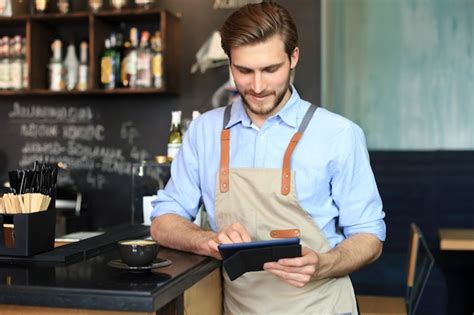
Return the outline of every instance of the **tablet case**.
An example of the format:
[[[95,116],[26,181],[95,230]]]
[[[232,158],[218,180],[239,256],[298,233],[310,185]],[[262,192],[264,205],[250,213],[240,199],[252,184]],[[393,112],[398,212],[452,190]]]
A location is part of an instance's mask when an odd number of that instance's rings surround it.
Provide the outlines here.
[[[269,246],[262,247],[261,243],[253,248],[240,249],[227,258],[223,257],[223,266],[231,281],[236,279],[247,272],[263,270],[264,263],[272,261],[276,261],[281,258],[286,258],[301,257],[301,246],[299,243],[299,238],[297,242],[288,242],[294,244],[276,244]],[[222,256],[222,249],[221,254]]]

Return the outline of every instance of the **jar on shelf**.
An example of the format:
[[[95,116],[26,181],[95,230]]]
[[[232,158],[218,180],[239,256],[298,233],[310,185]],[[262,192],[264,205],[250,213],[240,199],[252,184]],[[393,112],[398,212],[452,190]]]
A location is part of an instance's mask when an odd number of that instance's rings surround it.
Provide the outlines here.
[[[69,13],[71,9],[70,0],[58,0],[57,4],[59,12],[63,14]]]
[[[135,2],[136,7],[140,8],[147,9],[153,6],[154,4],[154,0],[134,0]]]
[[[127,0],[110,0],[110,5],[113,9],[118,10],[122,9],[123,8],[127,5]]]
[[[92,11],[96,12],[100,10],[102,8],[103,4],[103,0],[89,0],[89,7],[90,7]]]
[[[35,9],[36,13],[40,13],[41,14],[46,12],[48,5],[49,0],[35,0]]]

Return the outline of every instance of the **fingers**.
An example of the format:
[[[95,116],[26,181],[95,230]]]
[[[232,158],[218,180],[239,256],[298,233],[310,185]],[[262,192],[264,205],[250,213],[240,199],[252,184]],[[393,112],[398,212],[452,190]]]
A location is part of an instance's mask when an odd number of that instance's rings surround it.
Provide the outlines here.
[[[217,236],[218,241],[221,243],[231,243],[250,242],[251,238],[248,232],[243,225],[237,222],[231,225],[227,226],[226,226],[221,230]]]
[[[313,279],[316,273],[318,266],[319,258],[317,253],[308,248],[302,247],[302,257],[281,259],[277,262],[269,262],[264,264],[264,270],[269,272],[280,278],[284,281],[296,287],[301,287]]]
[[[217,259],[222,260],[221,256],[218,249],[219,244],[234,243],[247,242],[251,241],[250,235],[243,225],[237,222],[236,223],[224,227],[216,236],[216,237],[208,241],[207,245],[209,250],[209,255]]]
[[[269,272],[275,271],[279,272],[278,275],[281,272],[291,274],[299,274],[308,275],[312,277],[315,273],[316,269],[315,265],[312,265],[312,264],[299,267],[291,267],[282,265],[276,262],[272,262],[274,263],[268,263],[264,264],[264,270],[271,271]]]
[[[237,222],[232,225],[232,226],[239,234],[243,242],[250,242],[251,240],[251,238],[248,231],[246,229],[241,223]]]
[[[281,266],[296,267],[302,267],[308,265],[317,265],[319,262],[319,257],[316,252],[308,248],[303,246],[302,249],[302,255],[301,257],[291,258],[282,259],[278,260],[278,264],[283,265]]]

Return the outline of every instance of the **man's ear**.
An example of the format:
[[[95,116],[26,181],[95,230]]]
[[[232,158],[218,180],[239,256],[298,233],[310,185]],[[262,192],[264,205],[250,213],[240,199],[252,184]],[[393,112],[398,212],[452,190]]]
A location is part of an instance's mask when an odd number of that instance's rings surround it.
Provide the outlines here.
[[[298,62],[299,58],[299,47],[295,47],[295,48],[291,56],[290,61],[290,68],[293,69],[295,68]]]

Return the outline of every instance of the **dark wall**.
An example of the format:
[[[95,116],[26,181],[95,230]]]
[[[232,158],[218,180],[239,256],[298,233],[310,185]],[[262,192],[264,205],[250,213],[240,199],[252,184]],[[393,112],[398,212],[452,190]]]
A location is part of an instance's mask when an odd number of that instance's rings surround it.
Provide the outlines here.
[[[387,238],[384,247],[387,249],[406,250],[408,242],[410,222],[414,222],[419,226],[426,238],[431,248],[439,248],[438,228],[474,228],[474,151],[372,151],[370,154],[372,166],[386,214]]]
[[[181,45],[182,49],[180,78],[181,92],[179,96],[167,95],[39,96],[0,96],[0,125],[1,129],[0,152],[0,179],[4,179],[8,170],[27,167],[33,161],[44,157],[48,160],[65,162],[69,167],[67,171],[62,171],[60,180],[64,184],[75,186],[83,193],[93,219],[93,228],[104,227],[130,220],[131,172],[132,163],[166,153],[166,144],[171,110],[183,110],[183,117],[190,117],[192,110],[205,111],[209,109],[213,92],[228,79],[227,67],[208,70],[205,74],[190,74],[190,68],[195,62],[195,54],[212,32],[218,29],[225,19],[234,10],[213,10],[213,0],[190,1],[186,0],[159,0],[160,7],[181,15]],[[303,98],[318,104],[320,99],[320,0],[285,0],[279,2],[287,7],[294,16],[299,30],[301,55],[296,72],[295,84]],[[78,126],[87,127],[82,131]]]

